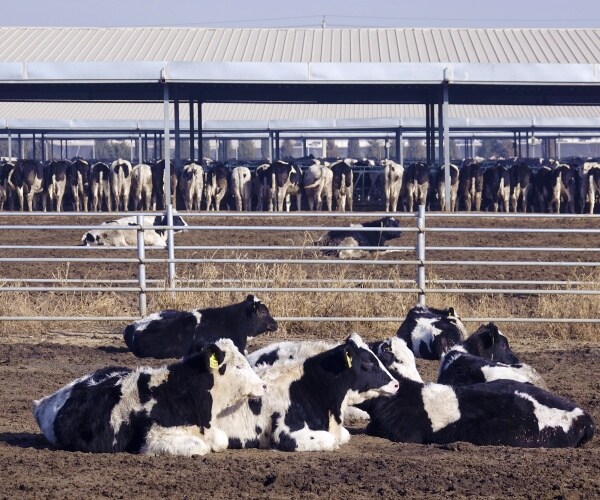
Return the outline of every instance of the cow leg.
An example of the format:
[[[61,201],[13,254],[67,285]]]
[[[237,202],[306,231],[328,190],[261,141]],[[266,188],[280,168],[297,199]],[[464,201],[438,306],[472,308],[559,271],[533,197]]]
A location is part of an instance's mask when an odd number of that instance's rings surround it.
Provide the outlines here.
[[[302,196],[301,192],[299,192],[296,194],[297,210],[297,211],[301,211],[302,209]]]
[[[594,214],[595,202],[595,190],[594,181],[593,179],[589,179],[588,189],[589,205],[589,214]]]
[[[184,456],[205,455],[211,451],[211,447],[208,443],[206,438],[201,434],[200,429],[196,426],[187,426],[163,427],[155,424],[150,429],[146,437],[146,442],[141,451],[144,453],[155,455],[175,455]]]

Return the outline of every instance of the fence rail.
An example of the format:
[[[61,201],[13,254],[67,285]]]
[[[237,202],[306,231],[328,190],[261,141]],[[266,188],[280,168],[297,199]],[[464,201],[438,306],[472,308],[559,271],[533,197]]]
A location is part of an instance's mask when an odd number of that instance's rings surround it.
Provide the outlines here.
[[[426,213],[422,206],[417,213],[307,213],[201,212],[183,214],[190,224],[185,229],[191,239],[202,238],[202,234],[226,234],[227,244],[181,244],[169,249],[144,247],[144,232],[153,229],[178,230],[182,227],[166,226],[145,226],[142,212],[111,213],[109,218],[136,215],[136,225],[110,226],[111,230],[136,231],[138,245],[131,247],[85,247],[60,240],[56,244],[30,244],[28,235],[60,233],[105,228],[97,222],[86,224],[49,224],[49,217],[59,221],[69,218],[99,219],[108,214],[88,213],[38,213],[27,214],[36,224],[0,224],[0,266],[18,266],[17,276],[0,275],[0,293],[113,293],[138,295],[137,315],[94,316],[74,315],[45,316],[0,314],[0,321],[133,321],[147,314],[147,294],[166,293],[215,293],[222,292],[306,294],[329,293],[370,295],[411,294],[419,304],[426,305],[427,294],[490,296],[542,296],[547,295],[600,296],[600,282],[596,279],[510,279],[427,277],[432,268],[460,268],[470,272],[493,268],[499,270],[515,266],[521,269],[575,269],[588,271],[600,268],[599,230],[600,215]],[[414,278],[345,278],[341,287],[338,278],[326,277],[315,279],[300,278],[283,287],[272,278],[184,278],[168,274],[185,265],[201,266],[209,264],[224,268],[228,265],[259,266],[291,265],[296,266],[350,269],[354,266],[389,269],[412,268]],[[402,227],[388,230],[399,230],[415,239],[414,245],[373,246],[360,248],[373,251],[369,257],[343,260],[320,255],[325,248],[306,235],[350,229],[337,221],[382,217],[391,215],[399,219]],[[31,275],[30,265],[71,264],[88,264],[99,270],[104,265],[134,265],[137,278],[94,278],[46,277]],[[278,321],[402,322],[403,317],[351,316],[321,316],[277,316]],[[268,232],[303,237],[297,244],[237,244],[235,233],[258,235]],[[584,245],[514,245],[514,240],[525,235],[557,237],[586,236],[591,240]],[[600,323],[598,318],[465,317],[464,321],[584,323]],[[460,234],[470,237],[496,235],[500,241],[511,245],[460,244],[457,239]],[[556,220],[556,227],[512,227],[536,220]],[[0,215],[1,222],[22,218],[24,213],[3,211]],[[457,244],[440,243],[427,245],[427,235],[443,238]],[[508,253],[508,258],[469,258],[483,253],[495,254]],[[431,254],[460,254],[460,258],[427,258]],[[9,234],[23,234],[21,242],[6,241]],[[583,222],[589,227],[560,227],[566,224]],[[147,277],[150,267],[153,274],[162,268],[162,277]],[[385,228],[359,228],[364,232],[385,231]],[[491,227],[473,226],[476,221],[495,224]],[[518,259],[523,253],[535,254],[536,258]],[[495,223],[501,220],[513,225],[506,228]],[[138,252],[136,257],[120,256],[133,251]],[[342,246],[337,249],[357,249],[353,246]],[[260,254],[277,251],[275,256]],[[55,253],[75,254],[63,256]]]

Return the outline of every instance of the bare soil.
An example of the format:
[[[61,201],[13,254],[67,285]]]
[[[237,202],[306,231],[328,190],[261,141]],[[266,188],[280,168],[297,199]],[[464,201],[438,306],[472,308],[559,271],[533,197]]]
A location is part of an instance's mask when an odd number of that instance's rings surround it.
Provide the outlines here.
[[[140,361],[127,351],[120,335],[122,326],[80,325],[68,331],[57,330],[51,322],[0,336],[0,498],[330,498],[463,498],[600,498],[600,441],[597,436],[581,449],[525,449],[502,447],[476,447],[467,443],[425,446],[392,442],[364,435],[364,422],[351,422],[352,441],[334,453],[286,453],[267,450],[238,450],[192,458],[74,453],[53,449],[41,434],[31,413],[32,401],[50,393],[75,378],[107,365],[138,366]],[[600,335],[593,341],[558,341],[541,337],[533,341],[518,338],[517,327],[509,327],[507,332],[522,360],[538,368],[552,391],[574,400],[600,421],[600,383],[595,375],[600,371]],[[228,243],[282,245],[305,240],[305,234],[240,231],[233,234],[202,232],[202,242],[220,248]],[[78,242],[82,231],[52,232],[0,231],[1,244],[22,244],[69,245]],[[69,277],[100,276],[110,278],[135,277],[135,265],[125,264],[103,267],[94,266],[92,254],[88,263],[70,266]],[[427,244],[445,245],[451,243],[511,246],[517,240],[490,233],[455,236],[432,234]],[[526,238],[525,244],[600,247],[599,235],[556,234]],[[27,266],[1,264],[0,278],[46,277],[56,271],[41,263]],[[497,277],[499,268],[459,268],[449,264],[434,271],[438,275]],[[540,221],[546,227],[596,227],[597,220]],[[425,380],[435,380],[438,363],[419,360],[418,367]],[[286,337],[284,331],[253,339],[250,350]],[[199,245],[198,232],[191,231],[176,236],[178,245]],[[567,271],[532,269],[527,277],[543,274],[544,280]],[[471,223],[478,227],[500,227],[501,222],[484,219]],[[522,277],[524,271],[507,266],[502,276]],[[461,252],[438,252],[449,260],[461,258]],[[397,244],[413,244],[415,235],[407,233]],[[193,224],[217,224],[223,221],[193,219]],[[577,256],[582,260],[598,260],[596,253]],[[15,255],[40,255],[38,251],[14,251]],[[307,225],[307,220],[290,219],[289,224]],[[323,334],[319,327],[311,326],[313,337]],[[0,218],[0,224],[16,223],[13,219]],[[59,250],[44,250],[45,255],[59,255]],[[549,257],[532,252],[531,260]],[[398,325],[391,325],[389,335],[394,335]],[[59,219],[49,218],[48,223],[59,224]],[[361,332],[359,324],[356,329],[369,340],[369,333]],[[414,268],[408,269],[407,276],[414,277]]]

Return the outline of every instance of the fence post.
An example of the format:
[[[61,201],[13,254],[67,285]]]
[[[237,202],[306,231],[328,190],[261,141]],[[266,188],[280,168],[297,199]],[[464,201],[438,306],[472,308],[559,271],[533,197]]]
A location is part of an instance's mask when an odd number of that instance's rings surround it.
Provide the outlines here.
[[[425,205],[421,204],[418,207],[417,230],[418,228],[417,239],[417,245],[416,249],[417,253],[417,258],[419,262],[417,270],[417,288],[419,289],[418,296],[418,306],[426,306],[425,285],[426,281],[425,280]]]
[[[143,215],[137,215],[136,220],[138,225],[137,234],[138,271],[138,283],[140,288],[139,297],[139,308],[140,316],[144,317],[146,314],[146,308],[147,304],[146,297],[146,282],[145,259],[145,251],[144,236],[143,219]]]

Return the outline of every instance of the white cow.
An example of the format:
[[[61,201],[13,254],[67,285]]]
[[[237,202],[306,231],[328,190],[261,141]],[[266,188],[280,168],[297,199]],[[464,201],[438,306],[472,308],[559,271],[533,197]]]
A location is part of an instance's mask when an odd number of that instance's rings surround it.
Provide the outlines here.
[[[131,183],[131,188],[133,193],[134,205],[136,210],[142,210],[142,205],[144,210],[151,210],[151,203],[153,186],[152,181],[152,171],[150,165],[146,164],[139,164],[132,168]]]
[[[231,180],[230,187],[235,203],[235,207],[237,211],[247,210],[246,211],[251,210],[252,200],[252,177],[250,169],[245,166],[238,166],[233,169],[231,173]]]
[[[202,166],[194,162],[192,162],[184,166],[180,175],[179,184],[179,188],[182,194],[186,211],[187,210],[200,210],[204,185],[204,170]]]
[[[303,181],[305,194],[307,199],[309,210],[322,210],[323,202],[324,198],[328,211],[332,211],[333,187],[333,173],[329,167],[329,165],[326,161],[325,164],[316,163],[308,167],[304,174]]]
[[[110,180],[112,193],[115,203],[115,211],[128,211],[128,207],[131,185],[132,166],[129,161],[120,158],[112,163],[110,167]]]
[[[401,193],[404,170],[403,166],[389,159],[384,159],[381,163],[384,168],[384,174],[385,208],[386,212],[391,211],[396,212]]]

